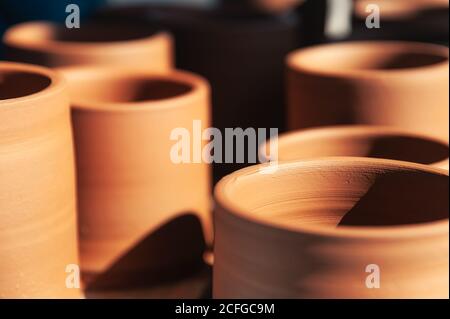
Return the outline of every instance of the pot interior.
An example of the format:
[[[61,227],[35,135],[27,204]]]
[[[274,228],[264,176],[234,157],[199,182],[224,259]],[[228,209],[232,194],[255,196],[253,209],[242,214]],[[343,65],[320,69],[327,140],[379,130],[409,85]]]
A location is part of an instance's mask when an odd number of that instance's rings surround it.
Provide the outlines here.
[[[299,162],[280,164],[274,174],[262,174],[258,172],[242,175],[228,183],[223,188],[227,198],[243,212],[251,217],[265,220],[270,223],[293,226],[318,225],[328,227],[351,226],[365,226],[369,227],[406,225],[428,223],[448,219],[449,203],[448,197],[449,183],[447,175],[392,165],[384,166],[376,164],[367,165],[366,161],[350,160],[330,160]]]
[[[166,99],[175,98],[186,94],[192,91],[193,87],[191,84],[172,79],[155,77],[151,76],[147,77],[131,76],[116,77],[105,74],[100,74],[96,75],[87,75],[71,80],[69,74],[69,88],[73,95],[75,100],[88,101],[103,104],[128,103],[133,103],[149,101],[158,101]]]
[[[325,72],[336,70],[348,72],[349,70],[360,71],[367,71],[400,70],[433,66],[439,64],[448,62],[448,53],[433,46],[418,45],[407,43],[355,43],[330,45],[325,48],[319,47],[305,50],[305,51],[293,56],[293,63],[309,70],[319,70]]]
[[[299,133],[296,135],[287,135],[286,139],[280,138],[278,144],[278,156],[279,160],[293,160],[305,158],[333,156],[346,156],[380,158],[406,161],[424,164],[434,164],[448,159],[449,151],[448,144],[440,141],[425,137],[403,134],[394,134],[370,133],[368,134],[354,130],[346,131],[335,130],[331,131],[319,131],[315,134]]]
[[[19,70],[13,70],[9,69],[5,70],[0,69],[0,100],[18,98],[23,97],[40,92],[50,86],[51,82],[50,78],[44,75],[36,73]]]

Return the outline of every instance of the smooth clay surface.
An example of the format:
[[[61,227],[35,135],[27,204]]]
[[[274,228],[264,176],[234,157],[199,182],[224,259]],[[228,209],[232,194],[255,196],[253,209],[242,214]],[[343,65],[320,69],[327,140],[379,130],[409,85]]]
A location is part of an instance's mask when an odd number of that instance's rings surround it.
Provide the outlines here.
[[[261,146],[261,151],[266,161],[271,160],[288,161],[318,157],[337,156],[368,157],[408,161],[448,169],[449,165],[449,146],[447,141],[421,134],[412,133],[406,130],[389,127],[375,126],[353,125],[355,126],[337,126],[307,129],[285,133]],[[275,154],[275,158],[271,158],[271,154]]]
[[[193,136],[193,120],[201,121],[200,131],[210,125],[209,86],[205,80],[193,74],[175,71],[169,74],[160,74],[132,69],[114,70],[102,67],[73,67],[60,70],[68,79],[72,102],[78,181],[78,199],[80,234],[81,264],[89,289],[95,289],[133,285],[174,278],[203,263],[202,257],[206,242],[211,244],[210,197],[210,166],[205,163],[177,163],[172,161],[171,152],[180,140],[171,138],[173,129],[184,130]]]
[[[215,298],[449,298],[449,273],[448,172],[425,165],[380,159],[338,157],[282,163],[274,172],[273,167],[257,166],[241,170],[228,176],[216,186],[215,195],[218,207],[215,213],[215,258],[213,292]],[[378,288],[373,288],[373,284],[379,284]]]
[[[0,298],[77,298],[81,296],[80,290],[76,288],[77,269],[70,265],[78,265],[76,221],[75,179],[73,146],[68,95],[66,85],[62,78],[49,70],[34,66],[12,63],[0,63]]]
[[[52,67],[93,64],[97,65],[122,66],[130,66],[155,71],[167,71],[173,67],[173,41],[171,36],[167,33],[130,24],[98,23],[85,24],[81,29],[70,29],[47,22],[29,22],[14,26],[7,30],[3,38],[6,49],[6,55],[8,59],[16,61],[42,65]]]
[[[325,45],[303,49],[293,53],[287,59],[288,69],[288,125],[290,129],[297,129],[318,126],[348,124],[364,124],[393,126],[413,130],[419,133],[425,133],[448,140],[449,122],[449,71],[448,48],[436,45],[404,42],[349,42],[349,43]]]

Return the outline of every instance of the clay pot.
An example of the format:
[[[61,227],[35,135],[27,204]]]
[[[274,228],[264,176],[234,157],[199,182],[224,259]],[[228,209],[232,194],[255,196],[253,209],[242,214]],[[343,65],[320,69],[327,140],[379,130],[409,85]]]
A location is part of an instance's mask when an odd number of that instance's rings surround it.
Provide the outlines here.
[[[380,159],[340,157],[281,163],[273,174],[260,174],[267,166],[255,166],[235,172],[222,180],[214,190],[218,207],[215,213],[215,259],[213,285],[214,298],[449,298],[449,272],[448,171],[413,163]]]
[[[174,278],[202,265],[205,242],[211,243],[210,206],[210,169],[207,163],[177,163],[172,161],[171,155],[178,139],[170,140],[174,130],[183,130],[188,136],[187,146],[207,143],[195,139],[195,134],[210,126],[209,89],[207,82],[198,76],[189,73],[174,71],[168,74],[160,74],[144,70],[120,69],[116,70],[104,67],[74,67],[60,69],[68,79],[73,108],[72,117],[74,129],[78,180],[78,200],[80,233],[81,265],[89,290],[139,284]],[[193,120],[200,121],[199,126],[194,127]],[[193,161],[194,153],[190,153]]]
[[[87,64],[104,64],[114,66],[135,66],[139,68],[157,71],[168,71],[172,66],[172,52],[173,42],[171,36],[167,33],[142,28],[138,25],[105,23],[84,24],[80,29],[72,29],[46,22],[30,22],[14,26],[7,30],[3,38],[6,49],[7,59],[54,67]]]
[[[176,59],[178,68],[198,73],[208,79],[212,87],[213,113],[213,126],[221,130],[222,135],[225,136],[225,128],[278,128],[283,132],[285,115],[284,100],[284,57],[292,50],[299,47],[299,18],[295,12],[279,15],[266,15],[250,14],[246,11],[227,10],[221,7],[215,10],[168,7],[141,6],[137,8],[118,8],[104,11],[99,19],[111,21],[135,21],[139,19],[146,21],[150,25],[159,25],[169,30],[174,35],[176,43]],[[216,181],[225,175],[249,163],[237,164],[214,163],[214,177]]]
[[[46,69],[29,65],[1,62],[0,67],[0,241],[0,298],[76,298],[81,296],[80,290],[72,287],[76,287],[76,282],[68,281],[71,285],[66,288],[66,280],[72,273],[66,273],[67,265],[78,265],[76,217],[74,159],[68,95],[65,82],[60,76]]]
[[[448,45],[448,40],[449,32],[448,27],[449,21],[448,16],[449,4],[449,0],[397,0],[393,1],[389,0],[355,0],[354,19],[354,31],[352,37],[355,41],[357,39],[398,40],[417,41],[444,44]],[[367,28],[366,24],[366,20],[372,11],[365,12],[369,5],[378,5],[380,16],[380,28]]]
[[[308,129],[296,131],[280,135],[277,139],[273,139],[262,145],[260,151],[265,157],[266,161],[272,160],[287,161],[318,157],[339,156],[366,157],[400,160],[435,166],[448,169],[449,165],[449,146],[447,141],[438,139],[424,135],[412,133],[406,130],[389,127],[355,125],[353,126],[339,126]],[[277,150],[275,158],[270,158],[271,150],[275,151],[276,146]]]
[[[226,0],[222,2],[224,6],[229,9],[240,10],[246,10],[268,14],[275,14],[285,12],[293,9],[299,6],[304,0]]]
[[[340,124],[365,124],[395,126],[438,137],[448,139],[449,124],[448,120],[449,110],[449,71],[448,48],[430,44],[399,42],[353,42],[340,44],[324,45],[300,50],[289,55],[287,60],[288,68],[288,93],[289,107],[288,124],[291,129]]]

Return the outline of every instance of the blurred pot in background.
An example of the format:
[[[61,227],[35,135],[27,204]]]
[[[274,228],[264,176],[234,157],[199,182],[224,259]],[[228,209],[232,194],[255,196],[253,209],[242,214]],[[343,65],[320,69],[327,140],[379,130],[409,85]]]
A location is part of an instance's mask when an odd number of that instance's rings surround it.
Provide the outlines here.
[[[449,0],[355,0],[354,21],[353,25],[354,29],[351,39],[380,40],[399,40],[428,42],[448,45],[449,29]],[[368,28],[366,25],[366,18],[374,13],[379,13],[380,19],[380,28]]]
[[[86,67],[60,68],[68,80],[72,103],[72,116],[77,164],[81,264],[88,290],[146,284],[177,278],[198,269],[203,263],[202,257],[205,249],[205,240],[210,245],[212,241],[212,227],[210,219],[210,167],[207,163],[175,162],[171,155],[178,142],[171,139],[174,130],[183,130],[193,136],[193,121],[198,120],[201,125],[200,130],[210,126],[209,86],[202,78],[190,73],[176,71],[160,74],[142,69],[112,69],[105,66]]]
[[[353,125],[349,126],[340,126],[322,127],[295,131],[283,134],[261,146],[261,154],[269,154],[269,148],[278,147],[278,157],[273,159],[267,156],[266,161],[271,160],[287,161],[321,157],[343,156],[380,158],[413,162],[448,169],[449,163],[449,146],[447,141],[428,136],[424,134],[416,134],[407,130],[389,127],[379,126]]]
[[[195,72],[207,78],[212,85],[213,111],[213,126],[220,129],[224,135],[224,128],[278,128],[283,132],[285,115],[284,98],[284,59],[286,54],[299,46],[299,18],[295,12],[278,15],[262,15],[240,11],[229,11],[225,9],[206,10],[177,7],[163,7],[142,6],[134,7],[110,9],[99,14],[99,19],[114,21],[144,20],[151,25],[159,25],[171,31],[175,38],[177,67]],[[247,164],[219,164],[214,164],[214,177],[216,181],[228,173]]]
[[[73,145],[68,94],[66,84],[63,78],[47,69],[29,65],[0,62],[0,270],[0,298],[81,298],[79,286],[77,238],[75,179]]]
[[[167,33],[152,29],[141,28],[138,24],[117,24],[109,23],[85,24],[81,29],[68,29],[61,25],[45,22],[32,22],[16,25],[7,30],[3,38],[3,42],[6,47],[6,57],[11,60],[43,65],[51,67],[85,64],[105,64],[113,66],[134,66],[140,68],[157,71],[169,70],[173,63],[173,44],[172,37]]]
[[[449,255],[449,234],[448,171],[414,163],[377,159],[341,157],[281,163],[276,167],[265,165],[255,166],[238,171],[221,180],[214,191],[217,207],[215,214],[215,239],[213,285],[213,298],[361,298],[448,298],[449,292],[448,269]],[[265,169],[269,169],[270,174],[260,174]]]
[[[287,57],[288,73],[288,97],[289,105],[288,124],[290,129],[295,129],[319,126],[347,124],[364,124],[394,126],[448,140],[449,124],[448,120],[449,104],[449,71],[448,48],[439,45],[402,42],[350,42],[346,43],[324,45],[303,49],[292,53]]]

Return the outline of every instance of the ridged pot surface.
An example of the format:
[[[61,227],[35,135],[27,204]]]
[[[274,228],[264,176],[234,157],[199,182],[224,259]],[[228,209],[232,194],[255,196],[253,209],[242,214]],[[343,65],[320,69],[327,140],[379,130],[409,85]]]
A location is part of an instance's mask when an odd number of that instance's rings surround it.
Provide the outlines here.
[[[215,195],[218,207],[215,213],[215,244],[213,293],[215,298],[448,298],[448,244],[448,172],[425,165],[380,159],[338,157],[280,163],[277,169],[266,165],[248,168],[229,175],[216,186]]]
[[[61,77],[47,69],[28,65],[12,63],[0,63],[0,244],[0,298],[76,298],[81,296],[76,281],[77,276],[76,268],[78,264],[74,159],[68,94],[65,82]],[[70,273],[66,273],[67,269],[74,270],[74,281],[70,280]]]

